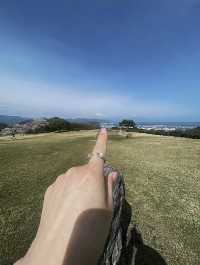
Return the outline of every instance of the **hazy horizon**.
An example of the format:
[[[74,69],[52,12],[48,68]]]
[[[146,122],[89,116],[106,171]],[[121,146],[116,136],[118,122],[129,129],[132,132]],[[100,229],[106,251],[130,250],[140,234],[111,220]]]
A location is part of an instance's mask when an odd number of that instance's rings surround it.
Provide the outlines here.
[[[78,117],[80,116],[74,117],[56,116],[57,115],[47,116],[28,116],[10,115],[2,115],[0,112],[0,121],[1,123],[1,118],[4,117],[12,118],[13,117],[27,119],[39,119],[57,117],[62,118],[66,120],[88,120],[93,120],[109,122],[114,123],[120,122],[123,118],[119,118],[118,119],[114,118],[105,119],[96,117],[95,118],[89,117]],[[160,124],[182,124],[197,124],[199,127],[200,123],[200,120],[192,121],[183,120],[181,121],[170,121],[156,120],[144,119],[140,120],[136,119],[132,119],[138,124]],[[125,117],[124,117],[125,120],[127,118]]]
[[[45,1],[15,1],[0,2],[0,114],[33,117],[52,116],[108,119],[117,119],[128,118],[143,121],[199,122],[200,113],[199,102],[200,96],[200,80],[199,76],[200,62],[200,4],[199,0],[176,0],[172,2],[165,0],[154,0],[102,1]]]

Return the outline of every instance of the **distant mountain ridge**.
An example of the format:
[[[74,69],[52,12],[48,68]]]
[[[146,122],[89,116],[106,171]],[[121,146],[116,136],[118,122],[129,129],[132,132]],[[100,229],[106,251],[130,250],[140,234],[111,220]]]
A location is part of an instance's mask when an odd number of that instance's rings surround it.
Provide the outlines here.
[[[13,125],[17,123],[22,122],[26,120],[30,120],[30,118],[18,116],[14,116],[0,115],[0,123],[4,123],[9,125]]]
[[[64,119],[72,123],[76,123],[91,124],[96,124],[108,122],[108,120],[99,119],[95,119],[94,117],[94,119],[90,118],[70,118],[68,119]]]
[[[33,120],[32,118],[26,117],[16,116],[4,115],[0,115],[0,123],[4,123],[9,125],[13,125],[17,123],[20,123],[27,120]],[[108,122],[108,120],[99,119],[85,118],[66,118],[65,120],[70,122],[73,123],[90,124],[100,124]]]

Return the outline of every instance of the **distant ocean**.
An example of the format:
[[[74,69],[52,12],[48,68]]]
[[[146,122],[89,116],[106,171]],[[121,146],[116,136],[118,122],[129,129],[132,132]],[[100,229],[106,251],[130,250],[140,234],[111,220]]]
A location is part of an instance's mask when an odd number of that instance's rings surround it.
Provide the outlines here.
[[[182,130],[190,129],[198,127],[200,127],[200,122],[137,122],[137,127],[142,129],[151,130],[151,129],[158,130],[173,131],[177,129]],[[101,122],[101,127],[105,127],[110,128],[118,125],[118,123],[116,122],[103,122],[102,124]]]
[[[158,130],[173,131],[178,129],[181,130],[191,129],[193,128],[200,127],[200,122],[139,122],[141,123],[137,123],[137,127],[140,128],[148,130],[155,129],[153,130]]]

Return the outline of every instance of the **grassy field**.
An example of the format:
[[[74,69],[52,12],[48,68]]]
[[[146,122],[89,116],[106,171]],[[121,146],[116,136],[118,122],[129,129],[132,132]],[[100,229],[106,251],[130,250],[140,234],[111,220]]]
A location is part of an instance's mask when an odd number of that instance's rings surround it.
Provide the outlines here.
[[[145,243],[158,251],[164,258],[168,265],[200,265],[200,140],[155,136],[135,133],[128,139],[118,136],[111,136],[109,141],[107,158],[110,164],[122,171],[125,177],[127,197],[133,209],[133,222],[139,225]],[[19,257],[25,253],[36,232],[40,216],[44,192],[48,185],[54,181],[57,175],[75,165],[85,163],[94,143],[96,132],[85,132],[53,134],[19,137],[14,141],[7,138],[0,138],[0,265],[10,265]]]

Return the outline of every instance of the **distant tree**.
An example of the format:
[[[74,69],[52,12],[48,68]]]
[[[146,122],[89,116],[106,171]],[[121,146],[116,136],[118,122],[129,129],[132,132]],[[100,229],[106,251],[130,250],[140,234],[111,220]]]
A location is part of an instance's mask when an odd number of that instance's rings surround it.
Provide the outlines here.
[[[132,120],[128,120],[124,119],[125,120],[122,120],[119,124],[120,127],[124,127],[128,129],[131,128],[135,128],[136,127],[136,123]]]
[[[67,121],[61,118],[55,117],[53,118],[48,119],[48,124],[45,129],[50,132],[57,131],[58,131],[70,130],[70,123]]]

